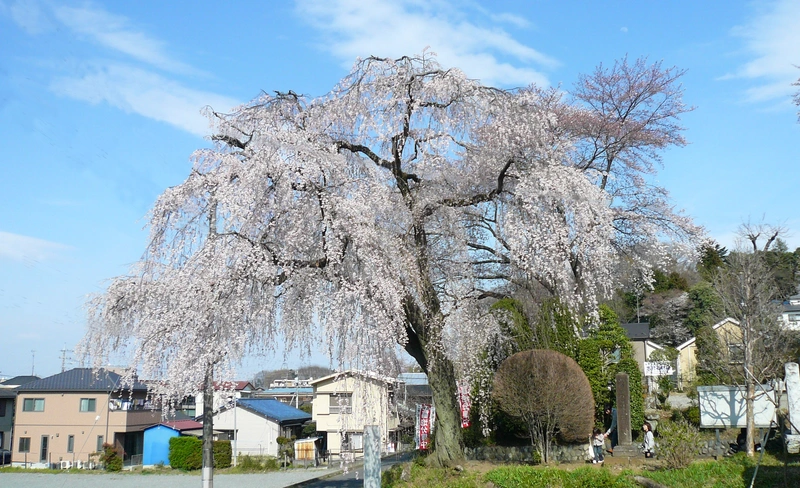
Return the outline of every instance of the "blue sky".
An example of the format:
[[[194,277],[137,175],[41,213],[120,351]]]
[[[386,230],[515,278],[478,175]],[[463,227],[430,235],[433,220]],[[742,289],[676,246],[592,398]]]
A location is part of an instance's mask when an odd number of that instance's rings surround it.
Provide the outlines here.
[[[172,2],[150,1],[124,2],[18,1],[0,0],[0,285],[0,376],[30,374],[34,349],[36,374],[47,375],[61,371],[61,348],[71,349],[84,333],[84,304],[88,295],[102,291],[109,278],[124,274],[146,246],[145,215],[159,193],[187,176],[191,151],[207,145],[202,106],[224,111],[265,91],[290,90],[311,95],[323,95],[346,73],[357,56],[417,54],[428,46],[445,66],[456,66],[486,83],[507,88],[534,84],[570,87],[578,75],[627,55],[689,70],[683,79],[685,102],[698,108],[682,118],[690,145],[668,151],[657,180],[671,192],[674,203],[705,226],[710,236],[731,247],[736,226],[747,218],[783,224],[791,231],[790,249],[800,246],[800,165],[800,131],[791,83],[800,76],[800,5],[796,0],[748,2],[731,0],[645,2],[395,0],[387,2],[331,0],[286,2]],[[240,376],[247,377],[257,370],[324,362],[278,357],[245,363]]]

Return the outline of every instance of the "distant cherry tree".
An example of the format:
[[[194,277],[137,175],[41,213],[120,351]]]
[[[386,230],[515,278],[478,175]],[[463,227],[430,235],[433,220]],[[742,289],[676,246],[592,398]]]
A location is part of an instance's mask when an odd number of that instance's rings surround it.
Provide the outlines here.
[[[397,59],[369,58],[357,62],[350,73],[326,95],[312,99],[290,91],[263,95],[227,115],[209,110],[215,146],[195,152],[193,168],[185,182],[162,193],[150,214],[151,240],[145,256],[130,275],[114,279],[105,294],[92,299],[84,350],[99,363],[110,353],[128,347],[140,376],[169,380],[153,384],[154,390],[179,396],[195,392],[213,376],[229,379],[243,354],[272,351],[277,343],[305,348],[321,339],[338,362],[380,371],[399,343],[427,374],[437,409],[434,462],[448,463],[464,456],[455,380],[469,374],[469,362],[500,329],[487,307],[511,288],[534,282],[572,308],[591,314],[616,283],[614,271],[627,229],[645,232],[635,242],[656,242],[661,234],[658,226],[622,226],[615,195],[576,160],[578,137],[566,120],[584,109],[565,114],[533,89],[509,91],[484,86],[455,69],[443,69],[430,54]],[[671,212],[662,217],[683,228],[689,225]],[[643,207],[646,220],[663,207]],[[622,216],[633,220],[633,206]]]

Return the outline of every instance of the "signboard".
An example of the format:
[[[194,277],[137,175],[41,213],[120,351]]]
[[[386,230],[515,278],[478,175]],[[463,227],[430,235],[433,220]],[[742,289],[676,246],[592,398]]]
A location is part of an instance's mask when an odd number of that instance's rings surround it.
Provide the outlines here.
[[[746,428],[746,408],[745,395],[746,391],[744,386],[697,386],[700,411],[700,426],[706,428]],[[771,386],[767,385],[756,386],[756,396],[754,400],[754,423],[756,428],[768,428],[775,419],[775,405],[772,401],[775,397]]]
[[[418,404],[416,407],[416,424],[415,435],[417,447],[420,450],[428,450],[430,443],[430,436],[432,428],[432,424],[435,417],[435,410],[433,406],[429,404]]]
[[[646,377],[653,377],[670,376],[675,374],[674,362],[670,361],[644,361],[644,373]]]
[[[468,386],[460,385],[462,386],[458,386],[458,398],[460,410],[461,426],[462,428],[466,428],[470,426],[470,417],[471,401]]]

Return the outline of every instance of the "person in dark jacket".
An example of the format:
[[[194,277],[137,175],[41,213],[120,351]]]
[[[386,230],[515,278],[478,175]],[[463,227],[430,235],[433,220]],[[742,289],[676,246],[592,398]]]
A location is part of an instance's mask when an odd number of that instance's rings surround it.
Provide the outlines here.
[[[610,416],[611,420],[610,425],[605,434],[608,438],[610,435],[611,448],[606,451],[613,455],[613,449],[618,443],[617,416],[617,409],[609,404],[605,406],[605,415]]]

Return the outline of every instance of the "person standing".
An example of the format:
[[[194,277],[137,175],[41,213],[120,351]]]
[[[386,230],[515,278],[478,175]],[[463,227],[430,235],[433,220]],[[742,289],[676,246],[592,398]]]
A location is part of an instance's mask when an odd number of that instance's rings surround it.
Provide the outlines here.
[[[610,416],[611,418],[611,422],[609,427],[605,433],[606,437],[610,436],[610,440],[611,446],[608,451],[613,457],[613,450],[618,443],[617,416],[617,409],[609,404],[605,406],[605,415]]]
[[[649,422],[645,422],[642,427],[644,434],[644,438],[643,442],[640,446],[646,458],[654,458],[654,437],[651,424]]]
[[[602,464],[604,461],[604,455],[603,453],[605,441],[605,435],[599,428],[595,427],[593,430],[592,440],[593,452],[594,453],[592,462],[596,464]]]

